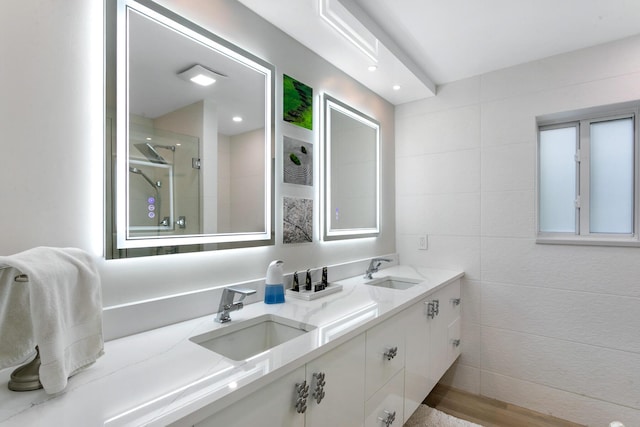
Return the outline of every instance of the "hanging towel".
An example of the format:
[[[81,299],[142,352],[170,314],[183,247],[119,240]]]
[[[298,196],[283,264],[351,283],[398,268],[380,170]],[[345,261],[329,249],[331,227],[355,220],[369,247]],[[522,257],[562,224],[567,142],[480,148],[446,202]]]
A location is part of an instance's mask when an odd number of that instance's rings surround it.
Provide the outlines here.
[[[66,387],[68,377],[80,369],[95,362],[104,352],[102,329],[102,307],[100,279],[93,258],[82,250],[74,248],[55,248],[39,247],[10,256],[0,256],[0,266],[7,266],[13,269],[0,270],[0,356],[0,369],[23,361],[38,345],[41,359],[40,380],[46,392],[50,394],[61,392]],[[16,271],[28,275],[29,281],[24,283],[14,282]]]

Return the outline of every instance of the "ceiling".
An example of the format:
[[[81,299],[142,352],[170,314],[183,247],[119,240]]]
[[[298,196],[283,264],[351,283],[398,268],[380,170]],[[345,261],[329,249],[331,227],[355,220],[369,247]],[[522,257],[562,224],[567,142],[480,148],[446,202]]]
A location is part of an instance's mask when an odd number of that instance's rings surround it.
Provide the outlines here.
[[[434,95],[435,86],[519,64],[640,34],[640,0],[269,0],[238,0],[248,7],[395,105]],[[376,72],[366,70],[373,61],[318,16],[321,2],[328,8],[346,9],[362,23],[384,45],[380,48]],[[394,84],[400,85],[399,91],[391,89]]]

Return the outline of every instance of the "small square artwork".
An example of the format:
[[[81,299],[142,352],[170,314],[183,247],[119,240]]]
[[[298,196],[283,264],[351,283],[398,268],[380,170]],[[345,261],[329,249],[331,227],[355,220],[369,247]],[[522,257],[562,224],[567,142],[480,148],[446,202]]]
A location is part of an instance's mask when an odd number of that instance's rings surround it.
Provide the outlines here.
[[[287,183],[300,185],[313,186],[313,144],[305,142],[292,138],[283,136],[283,177],[284,183]]]
[[[289,76],[283,74],[283,117],[284,121],[300,126],[307,129],[312,130],[313,124],[313,89]]]
[[[294,198],[284,197],[283,202],[283,244],[300,243],[313,242],[313,199]]]

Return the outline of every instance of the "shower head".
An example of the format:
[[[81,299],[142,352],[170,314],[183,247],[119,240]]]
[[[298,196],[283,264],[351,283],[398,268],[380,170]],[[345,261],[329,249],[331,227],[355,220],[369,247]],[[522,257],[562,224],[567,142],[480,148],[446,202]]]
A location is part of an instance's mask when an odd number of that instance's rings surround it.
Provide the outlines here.
[[[148,160],[154,163],[163,164],[167,164],[167,162],[155,149],[151,144],[147,143],[139,143],[134,145]]]
[[[155,183],[140,169],[132,166],[129,167],[129,172],[140,175],[141,176],[149,183],[149,185],[153,187],[156,192],[158,192],[158,189],[160,181],[159,181]]]
[[[154,148],[160,148],[170,150],[175,153],[176,147],[175,145],[156,145],[158,144],[151,146]]]

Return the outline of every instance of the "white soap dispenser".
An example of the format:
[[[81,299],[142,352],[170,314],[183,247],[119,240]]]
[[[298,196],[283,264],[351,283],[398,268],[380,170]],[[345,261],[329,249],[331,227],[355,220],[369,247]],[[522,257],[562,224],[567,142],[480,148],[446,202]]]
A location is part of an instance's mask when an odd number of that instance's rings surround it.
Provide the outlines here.
[[[284,292],[284,283],[282,266],[284,261],[276,260],[269,264],[266,275],[266,283],[264,301],[267,304],[285,303]]]

